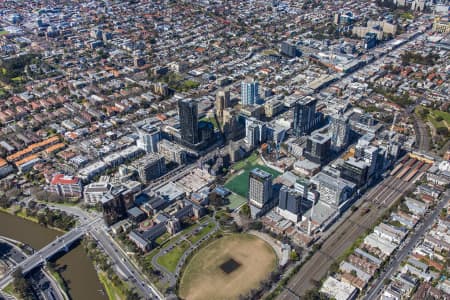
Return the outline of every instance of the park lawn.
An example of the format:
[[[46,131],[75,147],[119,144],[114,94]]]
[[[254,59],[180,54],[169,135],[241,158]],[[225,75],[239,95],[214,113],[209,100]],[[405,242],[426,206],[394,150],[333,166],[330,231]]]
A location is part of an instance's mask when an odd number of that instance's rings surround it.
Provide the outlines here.
[[[237,208],[243,204],[247,202],[247,199],[243,197],[238,195],[239,194],[232,193],[232,194],[228,196],[229,204],[226,206],[230,209],[233,210]]]
[[[166,254],[158,258],[158,263],[162,266],[164,267],[171,272],[175,272],[177,264],[180,259],[184,253],[190,246],[189,242],[185,241],[183,241]]]
[[[168,232],[165,233],[156,239],[155,241],[158,245],[162,245],[171,238],[171,234]]]
[[[213,222],[211,222],[207,225],[197,233],[189,237],[188,240],[193,244],[194,244],[205,236],[214,229],[215,225]]]
[[[402,18],[411,20],[415,18],[414,17],[411,13],[407,12],[406,12],[404,13],[403,13],[400,15]]]
[[[121,300],[126,298],[126,297],[118,287],[117,287],[109,280],[104,272],[99,272],[98,275],[100,281],[103,285],[106,291],[109,300]]]
[[[199,82],[191,80],[187,80],[183,82],[182,87],[183,90],[189,90],[195,88],[197,88],[200,84]]]
[[[17,299],[17,295],[15,293],[13,284],[12,282],[10,283],[2,290],[6,293],[13,296],[16,296]]]
[[[9,33],[8,31],[4,30],[0,30],[0,35],[5,35]]]
[[[450,124],[450,113],[438,110],[433,110],[432,112],[431,110],[430,117],[434,119],[436,119],[439,115],[443,120],[439,122],[442,123],[443,123],[443,126],[446,122],[448,127]],[[436,122],[438,122],[437,119]]]
[[[445,125],[443,123],[438,121],[431,117],[428,117],[428,121],[432,123],[433,127],[436,129],[441,127],[445,127]]]
[[[23,77],[22,76],[18,76],[11,79],[13,81],[17,81],[18,82],[23,81]]]
[[[185,228],[181,231],[175,236],[173,237],[169,235],[171,234],[166,233],[159,237],[156,241],[158,245],[162,246],[167,244],[172,243],[172,244],[179,240],[180,237],[189,233],[196,229],[201,224],[206,222],[210,217],[206,215],[207,216],[205,216],[199,220],[199,223],[196,223],[186,228]],[[162,243],[160,245],[159,241],[160,242]]]

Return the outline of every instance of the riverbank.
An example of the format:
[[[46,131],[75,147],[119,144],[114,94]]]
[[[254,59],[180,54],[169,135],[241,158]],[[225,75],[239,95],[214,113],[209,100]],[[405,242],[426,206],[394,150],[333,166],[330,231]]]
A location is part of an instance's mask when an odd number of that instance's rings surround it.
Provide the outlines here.
[[[67,284],[68,288],[68,296],[72,299],[84,299],[107,300],[107,296],[103,291],[103,287],[98,277],[92,261],[87,256],[81,244],[77,244],[67,253],[55,258],[55,269],[61,276]],[[40,249],[55,240],[57,236],[61,236],[61,231],[52,229],[10,213],[0,212],[0,235],[19,241],[30,246],[35,249]]]
[[[26,209],[19,206],[12,206],[8,208],[6,208],[0,207],[0,212],[2,212],[10,215],[15,216],[28,221],[32,222],[49,229],[61,232],[62,233],[67,232],[59,228],[51,226],[45,226],[39,223],[39,220],[35,217],[26,215]]]
[[[98,276],[100,281],[103,285],[105,289],[108,296],[109,300],[121,300],[126,298],[126,297],[119,287],[116,286],[112,281],[108,279],[107,274],[102,271],[98,271]]]
[[[6,208],[0,207],[0,212],[2,212],[22,218],[35,223],[39,223],[38,222],[37,218],[29,216],[27,216],[22,207],[18,206],[12,206],[8,208]]]
[[[47,266],[46,271],[49,277],[53,278],[52,279],[59,288],[60,291],[63,296],[64,300],[70,300],[70,297],[68,296],[69,292],[69,290],[68,286],[66,282],[59,272],[50,267],[48,267]]]

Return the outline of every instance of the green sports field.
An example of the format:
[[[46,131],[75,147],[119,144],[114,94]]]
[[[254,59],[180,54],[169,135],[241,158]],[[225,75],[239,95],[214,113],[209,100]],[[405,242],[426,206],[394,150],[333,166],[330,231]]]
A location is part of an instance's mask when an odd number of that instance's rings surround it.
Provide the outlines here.
[[[275,178],[282,174],[281,173],[266,166],[260,163],[258,159],[255,160],[254,157],[250,156],[251,160],[247,160],[245,163],[239,162],[240,171],[230,178],[225,184],[226,188],[243,197],[247,198],[248,194],[248,182],[249,174],[252,169],[257,168],[261,169],[271,174]]]

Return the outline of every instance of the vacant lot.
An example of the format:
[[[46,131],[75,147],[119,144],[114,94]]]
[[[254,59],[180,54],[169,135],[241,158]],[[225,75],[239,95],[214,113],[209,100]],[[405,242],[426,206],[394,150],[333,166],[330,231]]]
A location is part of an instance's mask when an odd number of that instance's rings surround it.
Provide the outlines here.
[[[260,282],[268,277],[271,271],[273,271],[276,265],[276,256],[272,248],[264,241],[256,237],[245,234],[233,234],[219,239],[213,242],[201,250],[192,258],[185,271],[181,280],[179,293],[181,298],[190,300],[213,299],[236,299],[241,295],[245,295],[252,289],[258,287]],[[225,272],[222,267],[229,264],[233,261],[233,268],[230,268],[229,273]]]

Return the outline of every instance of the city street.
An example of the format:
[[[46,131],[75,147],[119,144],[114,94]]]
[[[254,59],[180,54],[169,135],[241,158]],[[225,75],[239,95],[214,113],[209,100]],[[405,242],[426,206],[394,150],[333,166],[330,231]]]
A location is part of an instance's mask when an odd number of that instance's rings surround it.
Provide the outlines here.
[[[450,199],[450,193],[448,190],[442,200],[437,204],[432,213],[425,217],[425,220],[419,224],[419,226],[414,232],[405,246],[391,258],[391,262],[383,272],[376,280],[373,284],[371,289],[367,293],[364,299],[368,300],[375,299],[378,295],[385,285],[384,281],[390,278],[398,268],[403,260],[411,253],[411,251],[417,243],[423,237],[425,233],[435,221],[442,209]]]
[[[121,271],[121,273],[125,275],[126,279],[130,281],[136,288],[143,299],[164,299],[164,297],[158,292],[156,288],[152,287],[146,277],[141,272],[138,267],[134,265],[128,256],[107,232],[103,228],[102,224],[90,231],[90,233],[103,249],[111,260]]]

